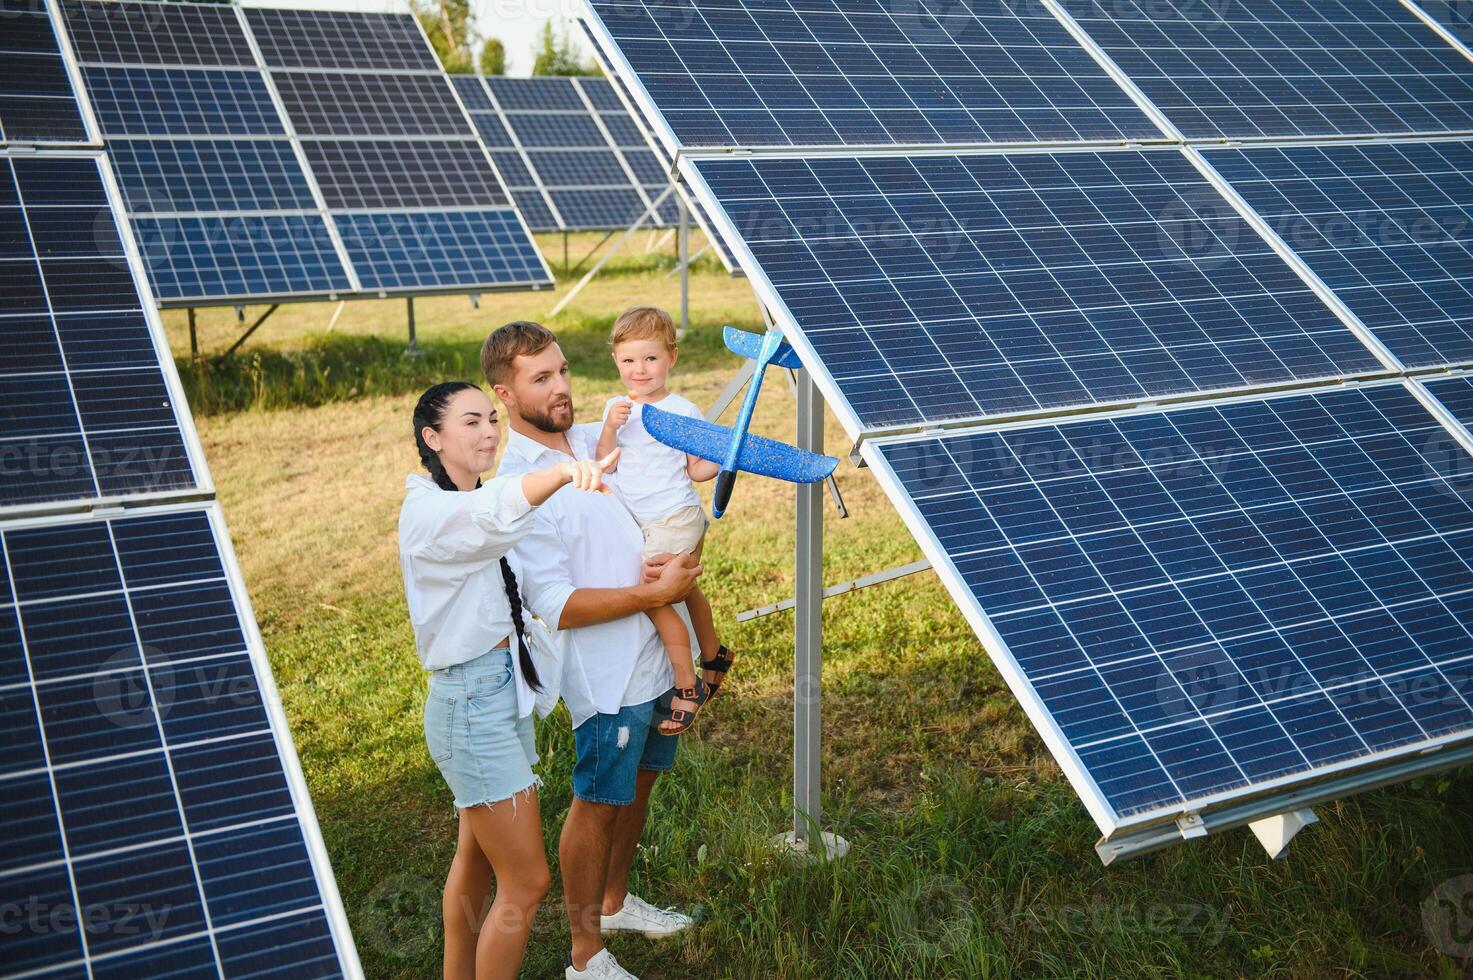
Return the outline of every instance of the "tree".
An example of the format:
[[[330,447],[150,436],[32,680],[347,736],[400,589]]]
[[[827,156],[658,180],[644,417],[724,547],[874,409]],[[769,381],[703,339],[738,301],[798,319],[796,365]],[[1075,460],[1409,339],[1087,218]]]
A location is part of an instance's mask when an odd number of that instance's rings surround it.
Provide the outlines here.
[[[506,66],[506,55],[504,43],[500,39],[492,37],[486,40],[480,55],[480,70],[483,75],[504,75]]]
[[[534,50],[533,75],[565,76],[570,75],[600,75],[598,67],[590,60],[580,60],[579,55],[567,30],[558,31],[550,19],[544,22],[537,46]]]
[[[471,73],[475,70],[471,47],[475,37],[470,0],[411,0],[413,10],[424,29],[444,69],[450,73]]]

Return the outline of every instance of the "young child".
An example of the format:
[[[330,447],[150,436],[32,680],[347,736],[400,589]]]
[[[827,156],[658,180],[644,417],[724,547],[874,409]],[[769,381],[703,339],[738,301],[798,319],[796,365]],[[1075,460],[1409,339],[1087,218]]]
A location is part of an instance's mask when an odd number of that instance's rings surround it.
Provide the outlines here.
[[[633,307],[618,316],[611,334],[612,355],[629,397],[615,397],[607,402],[597,456],[602,459],[617,446],[622,452],[609,481],[643,530],[645,559],[660,553],[693,554],[699,559],[709,522],[691,483],[709,481],[717,475],[720,466],[655,441],[642,422],[642,406],[655,403],[662,410],[697,418],[703,414],[692,402],[667,390],[667,379],[678,358],[676,330],[669,312],[653,307]],[[677,734],[689,728],[700,708],[716,693],[734,657],[718,641],[709,604],[697,586],[687,596],[686,605],[702,651],[717,651],[716,655],[700,662],[706,677],[696,678],[690,636],[674,607],[666,606],[649,611],[674,670],[675,686],[661,698],[656,710],[661,734]]]

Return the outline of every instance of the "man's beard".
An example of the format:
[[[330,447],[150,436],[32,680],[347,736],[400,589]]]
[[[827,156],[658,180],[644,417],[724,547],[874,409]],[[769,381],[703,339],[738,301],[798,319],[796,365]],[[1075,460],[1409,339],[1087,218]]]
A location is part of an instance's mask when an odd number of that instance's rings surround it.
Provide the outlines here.
[[[520,411],[521,418],[541,431],[550,434],[559,434],[567,431],[573,424],[573,411],[570,403],[567,414],[567,422],[560,424],[554,421],[553,417],[550,413],[536,412],[524,407]]]

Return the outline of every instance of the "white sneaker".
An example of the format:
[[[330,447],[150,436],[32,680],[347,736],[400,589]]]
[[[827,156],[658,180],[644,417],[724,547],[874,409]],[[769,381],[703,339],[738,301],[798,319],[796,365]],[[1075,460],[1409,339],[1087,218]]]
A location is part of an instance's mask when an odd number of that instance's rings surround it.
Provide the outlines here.
[[[565,980],[639,980],[634,975],[619,965],[610,951],[605,948],[590,958],[583,970],[577,970],[570,961],[565,970]]]
[[[689,916],[677,912],[672,908],[656,908],[632,893],[627,893],[622,908],[615,915],[601,915],[601,933],[637,932],[648,938],[663,938],[685,930],[694,923]]]

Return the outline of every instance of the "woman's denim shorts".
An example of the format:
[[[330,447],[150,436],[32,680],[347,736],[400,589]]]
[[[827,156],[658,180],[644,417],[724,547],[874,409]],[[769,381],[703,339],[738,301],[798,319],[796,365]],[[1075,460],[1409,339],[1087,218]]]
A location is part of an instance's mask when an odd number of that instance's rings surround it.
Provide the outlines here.
[[[536,753],[532,716],[518,717],[518,703],[510,650],[497,648],[470,661],[431,672],[424,712],[424,731],[428,751],[452,791],[457,809],[507,800],[539,782],[531,768],[540,760]]]

